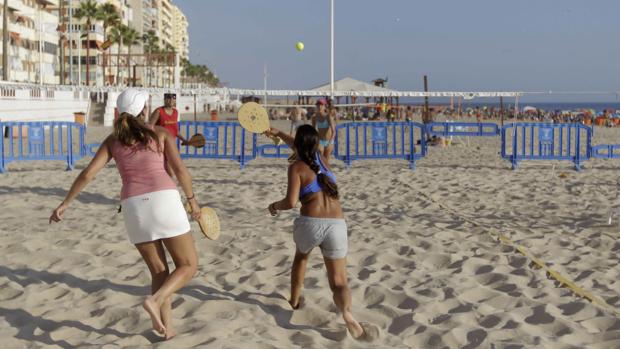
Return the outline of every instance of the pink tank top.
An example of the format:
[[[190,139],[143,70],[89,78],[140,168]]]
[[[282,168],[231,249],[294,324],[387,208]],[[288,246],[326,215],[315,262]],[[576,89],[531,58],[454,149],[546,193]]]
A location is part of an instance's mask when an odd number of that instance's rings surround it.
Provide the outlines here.
[[[157,191],[172,189],[177,189],[176,185],[166,171],[164,167],[164,156],[163,152],[156,152],[157,146],[155,142],[151,141],[148,148],[138,144],[128,148],[117,140],[115,140],[111,150],[113,156],[122,181],[121,200],[131,197]]]

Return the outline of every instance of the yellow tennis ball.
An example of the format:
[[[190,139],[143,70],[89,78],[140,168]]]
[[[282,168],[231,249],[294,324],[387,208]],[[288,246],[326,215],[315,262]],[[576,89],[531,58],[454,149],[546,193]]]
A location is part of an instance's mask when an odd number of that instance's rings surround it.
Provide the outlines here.
[[[303,42],[298,42],[297,41],[296,46],[297,51],[302,51],[304,50],[304,46]]]

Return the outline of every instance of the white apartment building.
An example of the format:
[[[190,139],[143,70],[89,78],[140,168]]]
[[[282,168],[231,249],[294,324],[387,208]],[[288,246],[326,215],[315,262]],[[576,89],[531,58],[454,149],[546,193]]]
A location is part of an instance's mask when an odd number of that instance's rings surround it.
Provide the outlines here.
[[[9,81],[49,84],[59,84],[59,36],[57,31],[58,23],[58,0],[10,0],[8,4],[8,19],[9,42],[8,46],[9,70]],[[0,19],[3,11],[4,0],[0,0]],[[2,54],[2,45],[0,45],[0,54]],[[0,25],[0,36],[3,29]],[[0,71],[3,69],[0,64]]]
[[[137,85],[148,86],[170,86],[174,76],[173,67],[157,67],[149,68],[144,56],[145,50],[142,44],[134,45],[131,49],[132,56],[129,70],[127,66],[127,46],[120,47],[116,42],[104,50],[104,43],[106,38],[102,22],[95,20],[91,22],[90,28],[86,28],[86,19],[77,20],[73,15],[85,0],[9,0],[9,81],[51,84],[59,84],[61,67],[60,48],[61,33],[64,29],[64,84],[100,86],[116,84],[129,85],[135,77]],[[139,32],[141,36],[152,29],[160,40],[159,47],[165,49],[169,44],[184,58],[189,57],[188,23],[184,14],[168,0],[94,0],[96,4],[111,3],[117,8],[123,24],[128,25]],[[5,0],[0,0],[0,17],[2,14],[2,6]],[[63,14],[60,13],[60,1],[63,1]],[[0,25],[0,36],[3,29]],[[0,44],[0,55],[3,50]],[[0,77],[2,68],[0,63]]]
[[[177,6],[173,5],[172,7],[173,13],[173,45],[179,53],[181,57],[185,59],[189,59],[189,42],[188,27],[189,25],[186,17],[183,13]]]
[[[167,45],[171,45],[174,46],[173,40],[173,16],[171,0],[157,0],[158,20],[158,32],[161,42],[162,49]]]

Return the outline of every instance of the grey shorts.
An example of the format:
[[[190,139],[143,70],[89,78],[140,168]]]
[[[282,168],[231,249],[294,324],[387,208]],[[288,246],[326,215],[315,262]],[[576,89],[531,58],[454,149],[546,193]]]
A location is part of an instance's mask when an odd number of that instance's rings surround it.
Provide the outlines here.
[[[348,245],[347,226],[344,219],[326,218],[318,218],[301,216],[295,219],[294,224],[294,240],[299,251],[305,254],[309,253],[315,246],[320,246],[323,256],[330,259],[341,259],[346,257]]]

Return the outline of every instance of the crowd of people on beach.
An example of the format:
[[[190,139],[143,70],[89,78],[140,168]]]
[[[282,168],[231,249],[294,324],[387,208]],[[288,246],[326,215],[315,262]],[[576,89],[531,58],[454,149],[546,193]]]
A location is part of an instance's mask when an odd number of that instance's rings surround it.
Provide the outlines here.
[[[598,111],[591,109],[565,110],[548,110],[526,106],[518,110],[511,105],[504,108],[493,106],[477,106],[457,109],[448,105],[434,105],[429,107],[428,113],[430,119],[443,118],[453,120],[461,120],[470,122],[498,121],[502,119],[506,121],[521,121],[555,123],[581,123],[587,125],[614,127],[620,125],[620,110],[609,109]],[[380,103],[350,107],[333,105],[328,98],[329,112],[335,122],[344,121],[410,121],[423,118],[425,106],[421,105],[389,105],[385,103]],[[313,120],[313,109],[295,105],[294,107],[270,108],[269,113],[271,119],[291,120],[296,123]]]

